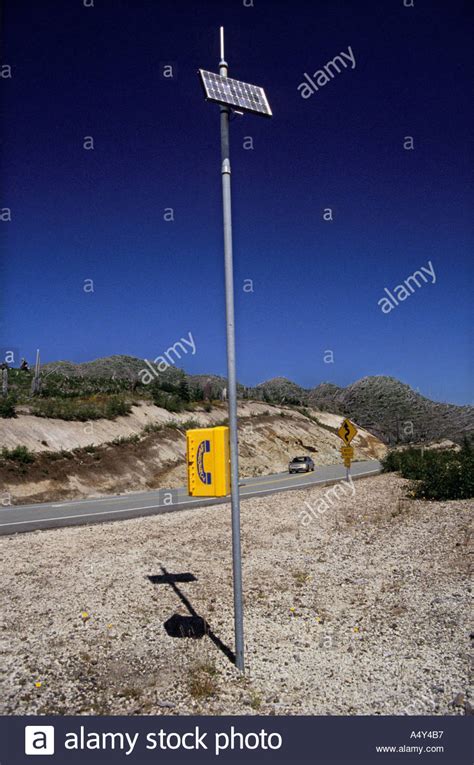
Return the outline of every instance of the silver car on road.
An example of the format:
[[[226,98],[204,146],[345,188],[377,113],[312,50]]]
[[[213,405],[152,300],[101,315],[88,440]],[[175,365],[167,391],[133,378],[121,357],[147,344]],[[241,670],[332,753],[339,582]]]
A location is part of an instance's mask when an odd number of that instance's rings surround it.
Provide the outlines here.
[[[289,464],[289,473],[303,472],[307,472],[314,471],[315,467],[313,460],[307,456],[302,456],[300,457],[296,457],[291,460]]]

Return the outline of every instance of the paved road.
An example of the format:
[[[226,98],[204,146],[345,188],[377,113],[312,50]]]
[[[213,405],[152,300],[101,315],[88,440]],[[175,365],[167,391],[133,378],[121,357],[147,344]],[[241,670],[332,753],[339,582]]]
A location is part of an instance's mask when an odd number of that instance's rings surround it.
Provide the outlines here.
[[[0,511],[0,535],[11,534],[52,528],[126,519],[175,511],[181,509],[229,502],[231,498],[207,499],[190,498],[185,488],[179,489],[163,489],[145,492],[64,502],[2,507]],[[294,474],[282,473],[240,480],[241,497],[246,498],[327,483],[345,478],[345,468],[341,465],[317,467],[312,474]],[[380,473],[380,463],[374,460],[353,463],[351,472],[354,478]]]

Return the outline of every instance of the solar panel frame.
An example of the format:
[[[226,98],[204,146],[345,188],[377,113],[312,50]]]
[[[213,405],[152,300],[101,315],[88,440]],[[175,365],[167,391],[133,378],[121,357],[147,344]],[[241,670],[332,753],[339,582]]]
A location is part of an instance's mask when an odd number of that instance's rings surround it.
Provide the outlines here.
[[[212,102],[226,105],[235,109],[268,117],[273,115],[264,90],[262,87],[249,84],[238,80],[205,70],[199,69],[200,78],[204,91],[206,99]],[[260,108],[255,104],[263,104]]]

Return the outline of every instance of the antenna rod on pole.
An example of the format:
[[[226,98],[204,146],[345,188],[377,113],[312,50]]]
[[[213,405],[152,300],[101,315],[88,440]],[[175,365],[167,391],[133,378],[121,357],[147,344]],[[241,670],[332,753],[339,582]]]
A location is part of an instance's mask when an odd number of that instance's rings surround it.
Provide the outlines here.
[[[225,61],[224,50],[224,28],[222,25],[220,28],[220,63],[224,62]]]

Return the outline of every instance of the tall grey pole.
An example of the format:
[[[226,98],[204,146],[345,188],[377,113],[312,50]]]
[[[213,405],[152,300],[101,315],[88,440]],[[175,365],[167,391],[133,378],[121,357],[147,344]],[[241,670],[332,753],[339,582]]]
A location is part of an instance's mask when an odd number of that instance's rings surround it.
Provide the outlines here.
[[[244,646],[241,550],[240,525],[239,471],[238,464],[237,409],[237,395],[235,349],[235,333],[233,265],[231,203],[231,176],[229,142],[229,125],[230,107],[220,105],[221,161],[223,205],[224,247],[225,269],[226,317],[228,386],[228,402],[230,437],[231,487],[233,573],[236,667],[244,673]],[[225,77],[229,74],[224,55],[223,27],[220,31],[220,46],[221,58],[218,71]]]

